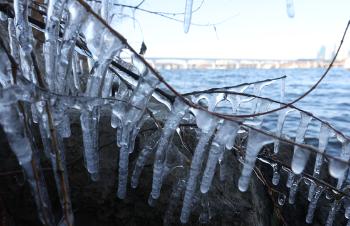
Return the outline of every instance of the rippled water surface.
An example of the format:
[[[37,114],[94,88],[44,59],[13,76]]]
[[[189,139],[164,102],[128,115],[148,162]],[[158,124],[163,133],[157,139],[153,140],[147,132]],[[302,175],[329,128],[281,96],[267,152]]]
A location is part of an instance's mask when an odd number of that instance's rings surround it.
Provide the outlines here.
[[[326,69],[246,69],[224,70],[165,70],[161,71],[166,80],[182,93],[198,90],[202,90],[215,87],[219,87],[235,85],[242,83],[278,77],[286,74],[286,100],[287,102],[295,99],[308,90],[321,76]],[[333,68],[319,86],[319,87],[295,105],[303,109],[312,113],[320,118],[329,122],[336,128],[348,136],[350,136],[350,70]],[[293,113],[287,119],[284,130],[286,134],[293,137],[300,117],[298,113]],[[280,82],[264,88],[262,95],[274,99],[279,100],[279,88]],[[277,115],[273,114],[266,118],[265,126],[273,131],[276,125]],[[309,128],[307,134],[308,138],[318,138],[319,125],[313,124]]]

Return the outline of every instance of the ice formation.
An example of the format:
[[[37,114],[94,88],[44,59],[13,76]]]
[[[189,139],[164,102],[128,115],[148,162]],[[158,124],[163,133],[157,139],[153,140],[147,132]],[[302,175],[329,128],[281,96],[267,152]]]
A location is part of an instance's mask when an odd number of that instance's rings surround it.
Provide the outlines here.
[[[309,151],[305,150],[304,150],[298,146],[294,147],[294,152],[292,160],[292,166],[291,164],[292,169],[295,174],[300,174],[304,169],[306,165],[307,161],[309,157]],[[301,117],[299,125],[296,133],[296,137],[295,139],[297,143],[303,143],[307,128],[312,118],[312,117],[304,113],[301,113]]]
[[[188,33],[191,23],[192,14],[193,0],[186,0],[185,10],[184,23],[184,32],[187,33]]]
[[[281,78],[280,101],[260,97],[263,88],[273,83],[272,80],[215,89],[190,95],[180,96],[166,85],[172,95],[159,89],[164,80],[147,62],[130,47],[123,36],[113,29],[118,27],[117,7],[108,1],[86,3],[79,0],[49,0],[44,13],[45,28],[37,28],[31,15],[35,8],[28,8],[32,1],[26,0],[15,0],[13,4],[15,16],[5,15],[6,29],[1,32],[1,59],[7,59],[0,63],[0,123],[10,146],[25,174],[33,195],[39,218],[44,225],[57,225],[42,171],[39,156],[41,150],[50,161],[63,214],[60,225],[74,226],[74,217],[69,192],[68,175],[66,167],[64,138],[72,136],[70,128],[72,109],[79,111],[82,131],[84,162],[92,180],[97,181],[99,177],[99,130],[102,108],[106,108],[111,117],[111,127],[116,129],[116,143],[119,148],[117,196],[122,199],[126,197],[129,174],[129,155],[134,152],[136,138],[146,122],[153,121],[158,128],[138,153],[130,180],[131,188],[137,188],[145,163],[153,161],[152,189],[148,201],[153,207],[161,195],[162,184],[175,168],[181,168],[185,175],[175,181],[163,224],[171,224],[176,208],[181,205],[180,222],[187,223],[195,204],[202,210],[198,221],[208,223],[211,217],[210,189],[217,172],[223,184],[230,171],[226,168],[229,163],[224,154],[234,153],[243,164],[238,183],[239,191],[247,191],[254,168],[257,160],[271,166],[272,176],[269,186],[283,186],[279,180],[287,171],[288,179],[285,187],[289,188],[288,203],[294,204],[300,183],[306,181],[309,186],[308,199],[310,203],[306,215],[306,222],[311,224],[320,196],[324,193],[338,195],[345,192],[348,184],[346,177],[350,156],[350,140],[321,120],[291,105],[278,111],[277,126],[271,130],[263,129],[264,116],[238,119],[237,115],[246,110],[251,113],[265,112],[273,104],[284,107],[285,80]],[[178,165],[171,163],[172,159],[181,159],[179,152],[172,139],[178,136],[184,146],[181,136],[181,122],[196,129],[197,141],[187,169],[183,162]],[[295,140],[288,138],[282,131],[287,116],[290,111],[298,111],[301,116]],[[304,144],[305,133],[311,120],[320,124],[318,147]],[[290,168],[275,160],[281,150],[281,141],[290,144],[294,151]],[[325,154],[329,160],[329,174],[338,181],[333,187],[318,183],[322,179],[320,171],[325,161]],[[337,211],[350,200],[346,195],[339,199],[332,199],[327,225],[332,225]],[[335,157],[327,154],[326,149],[329,139],[335,134],[343,149]],[[184,31],[188,32],[191,22],[193,0],[187,0],[184,15]],[[304,171],[311,151],[316,155],[312,177],[304,175]],[[33,45],[40,41],[33,36],[32,28],[44,33],[41,49],[33,49]],[[38,128],[44,150],[37,148],[32,131],[34,127]],[[156,118],[161,110],[154,108],[154,102],[170,111],[162,118]],[[229,113],[222,114],[218,106],[226,100],[231,108]],[[294,16],[293,0],[287,0],[287,10],[290,17]],[[285,205],[286,195],[279,191],[277,201],[280,206]],[[273,151],[262,150],[267,144],[274,144]],[[350,207],[346,205],[345,217],[349,219]],[[130,59],[121,57],[124,52],[129,52]],[[38,66],[39,54],[43,56],[42,65]],[[240,108],[247,103],[250,107],[246,109]],[[252,93],[247,92],[249,86],[253,89]]]

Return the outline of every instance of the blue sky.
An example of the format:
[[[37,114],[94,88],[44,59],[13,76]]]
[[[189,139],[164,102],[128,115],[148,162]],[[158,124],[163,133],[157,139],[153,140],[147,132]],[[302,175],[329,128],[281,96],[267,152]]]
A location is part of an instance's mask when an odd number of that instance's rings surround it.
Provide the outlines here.
[[[216,25],[216,33],[213,26],[191,26],[189,33],[185,34],[183,30],[183,24],[162,18],[156,15],[136,11],[135,16],[137,22],[134,30],[124,29],[125,34],[132,45],[137,49],[143,38],[148,48],[146,56],[151,57],[202,57],[225,58],[274,59],[284,59],[315,58],[321,46],[326,46],[328,54],[337,46],[347,22],[350,18],[350,0],[294,0],[295,18],[288,18],[285,0],[205,0],[201,9],[193,14],[192,22],[201,24],[214,23],[230,18],[226,22]],[[183,12],[186,0],[146,0],[141,7],[149,10],[169,12]],[[350,33],[346,39],[341,57],[347,56],[350,49]],[[200,4],[202,0],[194,0],[194,8]],[[123,23],[130,26],[133,22],[127,19]],[[142,31],[138,28],[142,26]]]

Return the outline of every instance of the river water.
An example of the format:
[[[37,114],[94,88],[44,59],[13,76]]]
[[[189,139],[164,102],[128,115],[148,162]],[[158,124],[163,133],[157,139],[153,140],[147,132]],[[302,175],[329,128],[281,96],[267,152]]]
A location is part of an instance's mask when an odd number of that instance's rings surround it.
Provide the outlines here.
[[[235,85],[242,83],[274,78],[286,75],[286,97],[285,102],[288,102],[298,97],[308,90],[324,73],[325,69],[320,68],[318,69],[251,69],[217,70],[162,70],[161,72],[165,79],[179,91],[183,93],[198,90],[202,90],[215,87],[219,87]],[[333,68],[316,90],[294,105],[304,110],[311,112],[316,116],[327,121],[337,129],[343,132],[345,135],[350,136],[350,71],[338,68]],[[295,112],[288,116],[283,131],[287,136],[294,137],[295,133],[300,117],[299,113]],[[262,96],[269,97],[276,100],[279,100],[280,91],[279,87],[280,83],[278,81],[273,84],[263,89]],[[277,118],[277,114],[272,114],[264,120],[264,126],[271,131],[275,131]],[[306,136],[308,139],[315,140],[318,136],[320,124],[311,124],[308,129]]]

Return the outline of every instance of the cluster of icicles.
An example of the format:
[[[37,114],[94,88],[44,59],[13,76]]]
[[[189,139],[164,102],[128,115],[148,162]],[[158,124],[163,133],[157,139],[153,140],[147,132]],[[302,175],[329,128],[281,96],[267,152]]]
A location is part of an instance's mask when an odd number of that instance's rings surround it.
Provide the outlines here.
[[[335,136],[342,144],[340,155],[337,159],[332,158],[329,163],[329,174],[338,180],[336,187],[340,191],[345,189],[346,178],[350,153],[349,140],[326,124],[309,114],[291,106],[278,112],[277,127],[275,131],[261,130],[265,115],[238,121],[230,120],[208,113],[220,111],[219,104],[226,101],[231,107],[231,115],[239,114],[242,105],[249,103],[248,113],[266,112],[273,103],[283,106],[284,94],[284,78],[273,81],[264,81],[232,87],[212,89],[210,93],[198,92],[169,100],[156,91],[161,82],[139,55],[131,53],[131,62],[127,62],[120,58],[121,53],[127,51],[128,45],[100,20],[101,17],[112,28],[118,23],[118,8],[111,5],[110,1],[90,2],[90,8],[76,0],[50,0],[45,7],[35,6],[46,12],[45,21],[43,52],[44,59],[43,66],[45,73],[40,76],[33,53],[33,26],[28,20],[32,10],[28,8],[30,0],[15,0],[13,6],[15,14],[12,19],[10,15],[1,14],[1,29],[2,48],[9,48],[10,57],[2,49],[0,68],[0,123],[7,136],[9,144],[25,173],[32,190],[41,222],[45,225],[56,225],[38,155],[40,151],[33,144],[33,135],[30,128],[36,123],[39,128],[45,155],[51,162],[62,209],[63,216],[58,225],[75,225],[70,198],[63,139],[71,136],[69,113],[69,109],[79,110],[84,146],[84,158],[87,170],[94,182],[99,180],[98,128],[102,106],[109,106],[111,114],[111,126],[116,129],[119,152],[119,163],[117,196],[122,199],[127,196],[127,182],[130,177],[131,187],[136,188],[145,163],[154,155],[152,188],[149,200],[150,205],[160,197],[163,181],[170,170],[167,163],[172,142],[181,122],[195,123],[198,128],[198,140],[187,176],[181,179],[175,184],[166,215],[170,216],[176,205],[174,202],[182,200],[180,221],[185,224],[189,219],[196,192],[202,192],[203,205],[209,207],[206,195],[210,189],[217,165],[220,169],[220,176],[225,174],[223,164],[225,151],[233,150],[237,134],[249,134],[238,185],[239,191],[246,191],[257,159],[272,166],[273,172],[272,184],[278,185],[281,170],[288,172],[289,203],[293,204],[300,181],[306,181],[309,185],[309,205],[306,222],[311,223],[319,197],[329,188],[301,175],[307,163],[310,152],[317,152],[313,176],[318,179],[324,158],[324,154],[329,138]],[[148,103],[152,98],[170,109],[158,140],[152,137],[139,153],[133,172],[128,172],[129,155],[134,151],[135,140],[141,127],[150,117]],[[281,140],[291,140],[283,135],[283,126],[289,112],[300,112],[300,121],[296,134],[293,157],[290,170],[266,159],[257,156],[265,144],[274,143],[274,152],[278,153]],[[311,120],[318,122],[320,127],[318,148],[303,144],[306,132]],[[277,81],[281,81],[281,89],[280,102],[274,102],[268,99],[259,97],[263,88]],[[336,213],[344,202],[345,217],[350,218],[350,206],[346,206],[347,196],[333,200],[327,222],[328,226],[332,225]],[[113,66],[112,61],[127,66],[130,72],[139,75],[138,79],[132,78],[128,73]],[[186,101],[191,101],[195,104],[200,104],[205,100],[207,111],[189,105]],[[285,194],[280,194],[278,201],[281,206],[286,200]],[[247,97],[244,93],[249,87],[253,89],[252,95]],[[98,12],[98,18],[86,9],[88,9]],[[118,83],[118,89],[112,93],[112,87]],[[209,218],[208,214],[202,213],[201,218]],[[15,62],[18,66],[17,70],[13,70]],[[88,67],[88,76],[83,77]]]

